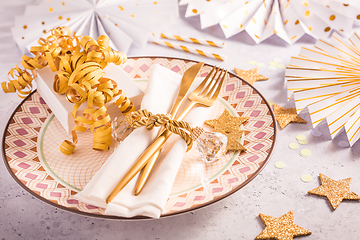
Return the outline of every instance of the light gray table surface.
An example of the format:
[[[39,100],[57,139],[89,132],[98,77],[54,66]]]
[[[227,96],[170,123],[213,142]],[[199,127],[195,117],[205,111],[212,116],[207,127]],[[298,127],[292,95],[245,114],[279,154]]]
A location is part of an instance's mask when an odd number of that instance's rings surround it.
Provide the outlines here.
[[[0,239],[111,239],[241,239],[253,239],[265,228],[258,215],[261,213],[278,217],[293,209],[296,224],[312,231],[311,235],[294,239],[360,239],[360,201],[344,201],[334,212],[326,198],[307,194],[307,191],[320,185],[318,175],[322,173],[336,180],[352,177],[351,190],[360,195],[360,142],[356,143],[352,148],[341,148],[337,142],[346,138],[343,134],[331,141],[325,134],[317,139],[310,134],[311,124],[291,124],[283,130],[278,131],[276,139],[276,147],[268,164],[256,178],[236,193],[212,205],[189,213],[157,220],[128,221],[108,220],[86,217],[55,208],[34,197],[16,183],[7,170],[2,160],[0,164]],[[127,56],[160,56],[185,58],[221,66],[233,71],[234,67],[244,69],[249,69],[255,66],[249,64],[250,60],[265,63],[259,70],[260,74],[269,77],[268,81],[257,82],[254,86],[269,100],[286,107],[292,107],[292,103],[287,103],[286,87],[283,86],[285,69],[268,69],[269,63],[275,58],[280,58],[285,66],[291,57],[297,54],[302,46],[310,46],[316,42],[312,37],[304,36],[291,47],[275,35],[257,46],[245,32],[225,40],[219,26],[215,26],[201,30],[198,17],[184,18],[185,7],[180,7],[180,17],[173,22],[164,26],[162,31],[201,38],[223,40],[228,45],[223,49],[215,50],[229,58],[222,62],[187,53],[150,44],[143,49],[135,46],[130,49]],[[14,16],[23,14],[26,5],[36,3],[30,0],[1,1],[0,16],[0,82],[6,80],[8,71],[20,61],[21,54],[12,37],[10,29],[14,26]],[[15,94],[6,94],[0,91],[0,132],[2,136],[10,116],[21,101]],[[310,143],[297,150],[289,149],[288,144],[296,141],[295,137],[300,134],[306,135]],[[300,157],[299,153],[302,148],[309,148],[313,154],[307,158]],[[307,184],[299,179],[304,173],[312,176],[313,180]],[[285,169],[277,169],[274,165],[278,160],[286,163]],[[203,49],[214,50],[208,47],[200,47]]]

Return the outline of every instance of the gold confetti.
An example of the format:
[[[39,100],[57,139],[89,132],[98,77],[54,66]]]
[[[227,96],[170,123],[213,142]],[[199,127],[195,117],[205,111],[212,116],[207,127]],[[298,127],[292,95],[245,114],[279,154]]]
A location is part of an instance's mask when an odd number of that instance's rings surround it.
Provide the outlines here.
[[[277,68],[276,67],[275,65],[269,65],[268,68],[273,70]]]
[[[312,177],[309,175],[305,175],[307,174],[301,176],[301,180],[304,182],[308,182],[312,181]]]
[[[298,149],[299,147],[300,146],[296,143],[290,143],[289,146],[290,149]]]
[[[24,24],[23,29],[27,29],[27,25],[25,25]]]
[[[236,73],[239,77],[243,79],[252,85],[257,81],[266,80],[268,80],[268,78],[261,75],[257,73],[258,69],[256,68],[255,68],[248,70],[243,70],[236,68],[234,69]]]
[[[352,178],[348,178],[341,180],[336,181],[320,173],[319,175],[320,177],[321,183],[322,185],[316,188],[309,191],[308,192],[309,194],[313,194],[321,196],[326,196],[334,210],[339,206],[343,199],[352,200],[360,200],[360,196],[359,196],[355,193],[351,191],[350,190],[350,185]]]
[[[312,234],[310,231],[295,224],[294,223],[293,211],[290,211],[279,218],[277,218],[259,213],[259,215],[266,227],[255,239],[269,239],[286,240],[290,240],[294,238],[292,237]]]
[[[308,140],[306,139],[305,140],[301,140],[297,141],[302,145],[304,145],[308,144]]]
[[[275,104],[274,105],[274,111],[276,119],[279,124],[280,128],[283,129],[291,122],[303,123],[307,123],[305,120],[298,116],[296,112],[296,108],[290,108],[286,109]]]
[[[306,136],[302,135],[297,135],[296,138],[298,141],[306,140]]]
[[[302,149],[300,153],[301,156],[304,157],[309,157],[311,155],[311,151],[308,149]]]
[[[285,167],[286,165],[284,162],[280,161],[279,161],[275,163],[275,167],[281,169]]]
[[[239,150],[242,151],[246,151],[246,150],[241,144],[239,141],[243,134],[243,131],[240,130],[240,125],[247,121],[250,117],[235,117],[230,114],[228,110],[224,110],[224,111],[218,119],[207,120],[204,122],[214,128],[214,131],[219,132],[225,135],[228,139],[227,143],[226,150],[230,151],[234,150],[235,151]]]

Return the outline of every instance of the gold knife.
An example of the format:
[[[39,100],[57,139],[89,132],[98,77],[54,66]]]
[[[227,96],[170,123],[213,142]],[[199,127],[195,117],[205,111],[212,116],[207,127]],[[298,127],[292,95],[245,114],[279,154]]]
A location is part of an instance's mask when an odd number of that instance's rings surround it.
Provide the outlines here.
[[[169,114],[170,114],[174,120],[179,110],[181,105],[185,99],[198,73],[205,63],[198,63],[191,67],[185,72],[181,81],[179,92],[174,104]],[[135,195],[139,194],[143,188],[160,154],[162,149],[158,150],[148,161],[144,168],[141,171],[137,183],[135,187]],[[161,133],[165,130],[162,128],[159,133]]]
[[[181,81],[179,92],[172,110],[170,112],[177,112],[182,102],[185,98],[189,91],[191,86],[204,63],[202,62],[194,65],[186,70]],[[138,161],[134,163],[134,164],[125,175],[121,181],[119,181],[123,184],[118,184],[108,197],[106,200],[107,203],[111,202],[114,197],[128,184],[135,175],[149,163],[148,159],[154,155],[157,155],[160,150],[155,153],[149,156],[144,157],[143,159],[147,159],[147,161]],[[155,141],[159,143],[166,140],[172,134],[168,131],[163,131],[160,135]],[[152,166],[150,166],[146,173],[142,178],[142,186],[145,183],[157,159],[158,158],[152,158]],[[171,116],[174,118],[176,116]]]

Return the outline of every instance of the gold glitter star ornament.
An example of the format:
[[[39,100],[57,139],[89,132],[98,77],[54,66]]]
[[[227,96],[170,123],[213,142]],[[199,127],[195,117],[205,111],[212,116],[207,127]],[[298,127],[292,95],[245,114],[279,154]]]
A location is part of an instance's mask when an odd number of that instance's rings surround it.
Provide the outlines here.
[[[307,123],[307,121],[303,119],[299,116],[297,115],[296,108],[289,108],[287,109],[274,104],[274,113],[277,121],[281,129],[284,129],[290,122],[303,123]]]
[[[246,81],[250,84],[252,85],[257,81],[268,80],[268,78],[261,75],[257,73],[258,69],[256,68],[255,68],[248,70],[243,70],[236,68],[234,68],[235,72],[238,76]]]
[[[250,117],[236,117],[231,115],[228,110],[224,110],[224,111],[218,119],[207,120],[204,122],[214,128],[214,131],[219,132],[225,135],[228,139],[227,143],[226,150],[230,151],[234,150],[235,151],[239,150],[242,151],[246,151],[246,150],[241,144],[239,141],[243,134],[243,131],[240,130],[240,125],[247,121]]]
[[[351,191],[350,190],[350,185],[352,178],[348,178],[341,180],[336,181],[320,173],[321,186],[318,187],[307,192],[310,194],[313,194],[321,196],[326,196],[334,210],[339,206],[343,199],[354,200],[360,200],[360,196],[359,196],[355,193]]]
[[[308,235],[312,233],[310,231],[295,224],[294,223],[293,211],[289,211],[289,212],[278,218],[259,213],[259,215],[266,227],[255,239],[257,240],[264,239],[290,240],[297,236]]]

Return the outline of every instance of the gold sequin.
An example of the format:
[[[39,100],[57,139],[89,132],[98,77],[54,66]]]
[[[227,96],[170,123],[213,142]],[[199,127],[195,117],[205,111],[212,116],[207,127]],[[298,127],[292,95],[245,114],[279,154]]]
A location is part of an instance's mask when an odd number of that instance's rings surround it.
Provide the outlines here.
[[[193,13],[197,13],[197,10],[195,9],[192,10]]]
[[[27,29],[27,25],[25,25],[24,24],[23,29]]]
[[[304,16],[307,17],[310,15],[310,11],[308,9],[306,12],[305,10]]]
[[[335,19],[335,15],[331,15],[329,19],[331,20],[329,21],[333,21]]]
[[[307,123],[305,120],[298,116],[296,112],[296,108],[290,108],[286,109],[275,104],[274,105],[274,111],[276,119],[279,124],[280,128],[283,129],[291,122],[303,123]]]
[[[53,12],[53,8],[51,8],[53,7],[49,8],[49,12]]]
[[[259,215],[266,227],[255,239],[259,240],[262,239],[269,239],[286,240],[290,240],[294,238],[292,237],[312,234],[310,231],[295,224],[294,225],[294,220],[293,211],[289,211],[289,212],[278,218],[263,214],[260,213]]]
[[[324,30],[326,32],[328,32],[332,29],[330,27],[326,27]]]
[[[237,75],[241,78],[248,82],[248,83],[252,85],[257,81],[268,80],[268,78],[261,75],[257,73],[258,69],[256,68],[255,68],[248,70],[243,70],[236,68],[234,69]]]
[[[336,181],[320,173],[321,186],[318,187],[307,192],[310,194],[313,194],[321,196],[326,196],[334,210],[339,206],[343,199],[354,200],[360,200],[360,196],[359,196],[355,193],[351,191],[350,190],[350,185],[352,178],[348,178],[341,180]]]

